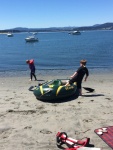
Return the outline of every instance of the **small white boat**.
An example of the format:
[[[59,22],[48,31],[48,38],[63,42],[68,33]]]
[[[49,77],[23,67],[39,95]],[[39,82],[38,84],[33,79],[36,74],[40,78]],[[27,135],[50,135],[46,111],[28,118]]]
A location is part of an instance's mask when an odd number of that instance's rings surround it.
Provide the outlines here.
[[[8,33],[7,36],[9,37],[13,37],[13,34],[12,33]]]
[[[34,36],[30,36],[26,38],[25,37],[26,42],[33,42],[38,41],[38,38]]]
[[[76,35],[80,35],[82,33],[79,31],[73,31],[68,34]]]

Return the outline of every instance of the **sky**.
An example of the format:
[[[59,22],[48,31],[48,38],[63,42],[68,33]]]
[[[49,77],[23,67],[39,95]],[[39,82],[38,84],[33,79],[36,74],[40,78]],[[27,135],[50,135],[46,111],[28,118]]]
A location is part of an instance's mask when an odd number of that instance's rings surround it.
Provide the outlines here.
[[[0,0],[0,30],[9,29],[11,29],[17,27],[38,28],[60,27],[72,27],[91,26],[97,24],[102,24],[108,22],[113,22],[113,0]]]

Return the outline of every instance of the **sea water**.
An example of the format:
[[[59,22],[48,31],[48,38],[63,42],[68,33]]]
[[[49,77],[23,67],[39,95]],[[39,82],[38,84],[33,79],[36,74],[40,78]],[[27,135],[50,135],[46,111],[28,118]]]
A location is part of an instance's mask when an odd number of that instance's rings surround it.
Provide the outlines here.
[[[41,71],[46,70],[50,71],[55,70],[61,71],[59,70],[69,71],[71,75],[75,69],[75,72],[78,67],[79,67],[79,63],[81,59],[86,59],[87,61],[87,67],[92,71],[112,71],[113,69],[113,31],[85,31],[80,33],[82,34],[80,35],[71,35],[67,33],[69,32],[40,32],[36,35],[40,41],[36,42],[26,42],[24,39],[30,35],[27,33],[14,33],[14,37],[9,37],[8,38],[6,34],[0,34],[0,74],[3,74],[2,75],[7,72],[13,72],[13,74],[17,72],[22,73],[28,71],[28,67],[26,63],[26,59],[34,59],[35,61],[36,70]]]

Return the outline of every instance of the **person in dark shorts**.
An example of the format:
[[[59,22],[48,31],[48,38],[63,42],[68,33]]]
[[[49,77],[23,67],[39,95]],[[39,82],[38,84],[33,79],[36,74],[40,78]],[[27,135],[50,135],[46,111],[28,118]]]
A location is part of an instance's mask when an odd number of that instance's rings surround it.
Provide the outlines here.
[[[75,82],[77,82],[77,87],[79,91],[79,96],[82,96],[82,88],[81,90],[82,86],[81,88],[82,82],[82,81],[85,75],[85,77],[84,81],[86,81],[89,75],[89,72],[86,66],[87,61],[85,60],[81,60],[80,62],[80,66],[76,72],[72,75],[70,80],[67,82],[65,86],[69,86],[67,85],[71,84]]]
[[[27,65],[28,64],[31,71],[30,74],[30,80],[31,82],[34,75],[35,81],[37,81],[37,79],[35,73],[35,69],[34,60],[32,59],[30,60],[26,60]]]

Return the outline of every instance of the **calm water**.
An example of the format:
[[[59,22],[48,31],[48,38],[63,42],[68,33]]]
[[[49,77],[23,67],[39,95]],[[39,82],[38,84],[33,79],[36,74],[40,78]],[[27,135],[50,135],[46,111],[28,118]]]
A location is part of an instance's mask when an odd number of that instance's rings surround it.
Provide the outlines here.
[[[113,31],[88,31],[86,32],[82,32],[81,35],[70,35],[66,32],[43,33],[39,33],[36,35],[39,39],[39,42],[31,43],[27,43],[26,44],[25,39],[28,35],[28,33],[24,33],[14,34],[14,37],[9,37],[8,38],[6,34],[0,34],[0,73],[9,72],[18,72],[16,71],[22,72],[26,71],[29,69],[25,62],[26,59],[31,59],[32,57],[35,61],[36,69],[41,71],[46,70],[76,70],[79,66],[79,61],[82,59],[87,59],[88,62],[87,65],[90,70],[97,70],[95,71],[104,70],[109,70],[107,71],[113,70]]]

